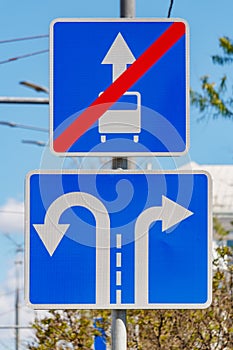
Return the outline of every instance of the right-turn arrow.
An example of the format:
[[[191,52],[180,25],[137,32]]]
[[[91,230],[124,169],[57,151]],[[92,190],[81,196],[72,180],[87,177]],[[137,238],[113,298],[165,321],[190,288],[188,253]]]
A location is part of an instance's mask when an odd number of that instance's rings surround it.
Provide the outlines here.
[[[138,218],[135,225],[135,294],[135,303],[142,307],[148,305],[148,238],[148,234],[151,224],[156,221],[162,221],[162,231],[165,231],[189,217],[194,214],[194,213],[182,206],[171,200],[165,196],[162,196],[162,207],[151,207],[142,212]]]

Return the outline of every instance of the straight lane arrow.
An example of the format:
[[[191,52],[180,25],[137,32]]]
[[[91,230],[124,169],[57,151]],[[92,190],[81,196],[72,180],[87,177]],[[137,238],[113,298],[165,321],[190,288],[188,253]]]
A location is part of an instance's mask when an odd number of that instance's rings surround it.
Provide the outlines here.
[[[123,37],[121,33],[118,33],[117,37],[116,38],[112,44],[109,50],[101,63],[104,64],[112,64],[112,81],[115,81],[127,68],[127,64],[132,64],[135,60],[135,58],[126,42]]]

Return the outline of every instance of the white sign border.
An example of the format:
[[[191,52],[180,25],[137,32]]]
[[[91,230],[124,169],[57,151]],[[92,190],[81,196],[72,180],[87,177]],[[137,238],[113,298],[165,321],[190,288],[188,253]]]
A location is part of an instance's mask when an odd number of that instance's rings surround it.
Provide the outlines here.
[[[212,205],[212,180],[211,176],[207,171],[201,170],[190,170],[188,171],[184,170],[178,171],[174,170],[162,171],[147,170],[143,171],[125,170],[120,169],[121,170],[59,170],[35,170],[28,173],[26,177],[25,196],[25,268],[24,273],[25,283],[24,292],[26,305],[31,308],[37,310],[46,310],[55,309],[59,310],[70,309],[75,309],[79,310],[84,309],[160,309],[203,309],[208,308],[212,302],[212,242],[213,233],[212,212],[213,214]],[[151,303],[147,305],[121,304],[98,305],[94,304],[35,304],[31,303],[29,294],[30,288],[30,177],[35,174],[39,175],[54,174],[62,175],[71,174],[97,174],[125,174],[166,175],[171,174],[180,175],[184,174],[191,175],[206,175],[208,182],[208,241],[208,253],[207,251],[208,258],[207,297],[207,301],[201,304],[195,303],[166,303],[168,304]]]
[[[183,156],[187,154],[189,150],[190,146],[190,99],[189,95],[190,91],[190,35],[188,22],[183,19],[179,18],[117,18],[119,19],[113,18],[57,18],[52,21],[50,25],[50,71],[49,75],[50,79],[50,94],[49,98],[50,102],[49,112],[50,118],[50,149],[52,153],[58,156],[81,157],[107,156],[112,157],[125,157],[136,156],[140,157],[143,156],[147,157],[152,156],[161,156],[168,157]],[[186,30],[185,35],[186,45],[185,43],[186,55],[186,126],[186,138],[185,149],[180,152],[110,152],[58,152],[54,150],[54,145],[53,108],[53,100],[54,90],[53,92],[54,70],[53,64],[54,58],[54,44],[53,39],[54,25],[59,22],[65,22],[69,23],[82,22],[114,22],[118,23],[125,22],[153,22],[157,23],[162,22],[180,22],[184,23]]]

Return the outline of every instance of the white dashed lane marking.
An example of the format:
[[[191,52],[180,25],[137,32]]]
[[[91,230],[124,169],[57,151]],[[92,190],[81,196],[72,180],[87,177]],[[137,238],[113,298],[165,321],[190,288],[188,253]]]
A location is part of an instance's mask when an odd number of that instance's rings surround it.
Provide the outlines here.
[[[118,250],[116,254],[116,266],[117,268],[121,268],[122,266],[122,254],[121,250],[119,253],[119,249],[123,248],[122,247],[122,236],[121,234],[117,234],[116,237],[116,247]],[[118,286],[118,287],[122,285],[122,274],[121,270],[117,270],[116,273],[116,286]],[[117,304],[121,304],[121,290],[117,289],[116,292],[116,302]]]
[[[116,257],[116,265],[117,267],[121,267],[121,253],[117,252]]]

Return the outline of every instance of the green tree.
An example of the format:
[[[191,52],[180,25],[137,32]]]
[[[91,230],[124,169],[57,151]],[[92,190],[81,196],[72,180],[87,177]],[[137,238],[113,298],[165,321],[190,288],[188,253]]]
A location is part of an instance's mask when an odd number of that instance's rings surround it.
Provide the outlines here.
[[[59,341],[63,340],[64,342],[71,343],[75,349],[91,350],[94,340],[94,336],[99,335],[98,327],[103,328],[106,332],[106,342],[108,339],[109,319],[110,321],[109,312],[105,311],[95,311],[79,310],[81,311],[71,310],[55,311],[51,310],[48,315],[42,319],[36,319],[33,325],[35,332],[35,340],[28,345],[28,349],[33,350],[56,350],[58,347]],[[95,328],[93,322],[96,318],[96,326]],[[102,320],[100,324],[99,318]]]
[[[215,117],[220,115],[227,118],[233,118],[233,110],[232,83],[226,75],[224,74],[219,80],[218,84],[209,80],[211,79],[206,75],[201,78],[201,93],[191,90],[191,104],[198,108],[201,114],[204,115],[208,113]],[[212,56],[212,63],[222,66],[233,63],[233,43],[231,39],[227,37],[223,37],[219,39],[219,45],[221,50],[221,54]]]

